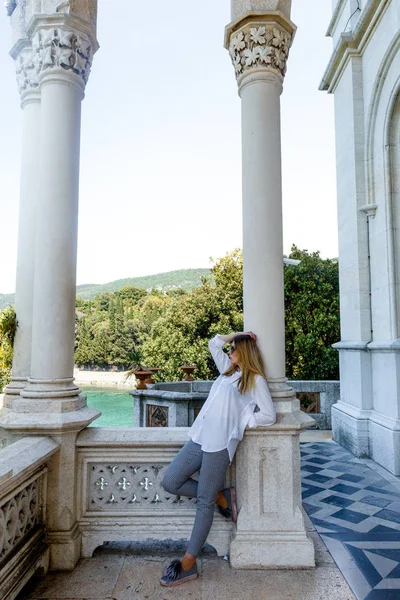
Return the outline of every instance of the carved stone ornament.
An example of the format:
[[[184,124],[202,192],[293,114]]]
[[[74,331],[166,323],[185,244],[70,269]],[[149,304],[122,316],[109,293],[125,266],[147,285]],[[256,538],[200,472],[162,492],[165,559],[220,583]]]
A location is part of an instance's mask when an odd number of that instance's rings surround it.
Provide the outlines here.
[[[20,92],[39,86],[39,75],[48,70],[56,69],[70,71],[81,77],[86,85],[89,76],[93,54],[90,42],[79,34],[59,28],[37,30],[32,40],[32,50],[23,52],[17,59],[17,81]]]
[[[17,84],[19,92],[21,93],[29,89],[37,88],[39,84],[38,75],[39,77],[40,68],[38,60],[38,54],[33,52],[31,48],[30,50],[26,50],[19,55],[16,61],[16,68]]]
[[[95,464],[89,465],[90,478],[89,479],[90,493],[88,509],[92,511],[124,511],[129,510],[134,512],[136,510],[165,508],[172,509],[181,507],[194,508],[197,499],[181,498],[165,491],[161,485],[162,477],[168,464],[158,464],[148,463],[134,464],[118,463],[116,464]]]
[[[6,0],[4,3],[5,9],[6,7],[6,12],[8,16],[11,16],[15,9],[17,4],[16,1],[17,0]]]
[[[237,78],[256,68],[267,67],[274,69],[284,76],[286,72],[286,65],[291,43],[291,35],[282,28],[277,26],[248,26],[232,34],[230,40],[229,51],[235,70]]]
[[[39,482],[35,481],[12,498],[0,507],[0,567],[15,548],[39,522],[40,509],[39,498]]]

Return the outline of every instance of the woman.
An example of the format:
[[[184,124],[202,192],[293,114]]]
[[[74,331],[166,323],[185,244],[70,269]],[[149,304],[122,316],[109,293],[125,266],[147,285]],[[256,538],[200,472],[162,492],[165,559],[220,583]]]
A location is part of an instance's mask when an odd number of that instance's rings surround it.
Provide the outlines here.
[[[167,566],[160,581],[162,585],[172,587],[198,577],[196,558],[203,546],[211,527],[216,503],[219,511],[222,515],[236,522],[237,514],[235,492],[234,488],[223,489],[226,471],[233,458],[238,444],[242,438],[246,427],[268,426],[275,423],[276,414],[266,380],[265,371],[262,357],[256,343],[256,337],[253,332],[215,336],[209,343],[209,348],[220,375],[211,388],[208,398],[188,433],[190,439],[177,455],[166,471],[162,483],[165,490],[172,494],[197,498],[197,507],[195,521],[188,547],[182,560],[174,560]],[[198,482],[190,477],[197,471],[201,471]],[[223,350],[223,346],[227,343],[232,343],[227,355]]]

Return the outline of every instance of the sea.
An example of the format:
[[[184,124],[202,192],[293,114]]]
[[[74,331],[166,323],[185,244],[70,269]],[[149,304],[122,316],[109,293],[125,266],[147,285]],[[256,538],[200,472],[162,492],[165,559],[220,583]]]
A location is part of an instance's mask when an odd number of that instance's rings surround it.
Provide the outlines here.
[[[133,398],[129,393],[129,389],[117,388],[105,388],[94,386],[80,386],[82,393],[87,396],[87,405],[100,410],[103,415],[91,423],[90,427],[133,427]]]

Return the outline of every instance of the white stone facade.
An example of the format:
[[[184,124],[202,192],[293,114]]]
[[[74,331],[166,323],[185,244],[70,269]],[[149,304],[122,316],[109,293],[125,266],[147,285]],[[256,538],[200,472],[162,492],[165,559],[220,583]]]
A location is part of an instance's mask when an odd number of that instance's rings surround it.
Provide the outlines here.
[[[341,309],[341,340],[336,346],[340,353],[341,400],[332,410],[333,438],[358,456],[368,456],[396,475],[400,475],[400,238],[399,230],[400,198],[399,176],[400,170],[399,126],[400,120],[400,3],[396,0],[334,0],[333,16],[327,33],[333,37],[334,50],[320,87],[335,95],[336,137]]]

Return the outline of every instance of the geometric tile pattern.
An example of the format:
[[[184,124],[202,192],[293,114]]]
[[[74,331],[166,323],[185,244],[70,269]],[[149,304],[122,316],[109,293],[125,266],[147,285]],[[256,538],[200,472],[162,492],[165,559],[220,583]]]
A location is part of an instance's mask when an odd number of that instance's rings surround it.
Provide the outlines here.
[[[303,506],[343,574],[358,600],[400,600],[400,484],[392,484],[360,460],[334,442],[301,443],[301,466]]]

